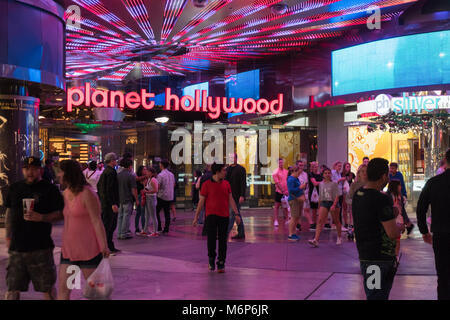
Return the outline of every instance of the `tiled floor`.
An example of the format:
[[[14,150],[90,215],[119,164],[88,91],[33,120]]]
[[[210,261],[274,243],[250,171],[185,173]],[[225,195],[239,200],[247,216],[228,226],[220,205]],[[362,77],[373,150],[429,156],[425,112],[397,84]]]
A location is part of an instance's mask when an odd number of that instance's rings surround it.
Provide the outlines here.
[[[191,227],[193,212],[178,211],[177,221],[173,224],[169,235],[151,239],[136,237],[130,240],[116,241],[116,246],[124,252],[110,259],[113,269],[115,288],[112,299],[207,299],[213,300],[226,299],[274,299],[293,300],[306,299],[321,300],[364,299],[355,243],[346,240],[342,246],[335,246],[336,230],[326,231],[321,235],[321,244],[319,248],[310,248],[306,243],[313,233],[309,231],[300,232],[301,242],[291,244],[286,241],[287,227],[280,218],[280,226],[274,230],[271,217],[272,209],[244,209],[243,213],[247,237],[245,241],[230,241],[228,247],[227,270],[225,274],[212,273],[207,271],[206,239],[201,236],[201,227]],[[416,229],[411,237],[401,242],[403,255],[391,294],[391,299],[436,299],[436,280],[432,248],[422,241]],[[7,258],[3,237],[4,230],[0,228],[0,295],[5,293],[5,277]],[[59,261],[62,225],[54,226],[53,236],[57,247],[55,249],[55,261]],[[41,299],[40,295],[32,291],[22,294],[22,299]],[[79,290],[73,290],[72,299],[82,299],[82,294]],[[303,230],[307,230],[307,224],[302,224]]]

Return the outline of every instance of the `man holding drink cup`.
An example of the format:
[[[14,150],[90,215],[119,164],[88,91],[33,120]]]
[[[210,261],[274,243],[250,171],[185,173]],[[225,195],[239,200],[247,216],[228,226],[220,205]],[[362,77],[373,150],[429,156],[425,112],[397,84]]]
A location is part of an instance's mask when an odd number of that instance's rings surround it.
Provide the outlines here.
[[[36,291],[44,293],[44,299],[56,299],[56,294],[54,286],[56,282],[56,270],[53,255],[54,244],[51,235],[52,227],[51,223],[63,219],[62,211],[64,207],[64,200],[57,187],[42,179],[41,162],[37,157],[30,157],[25,159],[23,166],[23,174],[25,179],[11,185],[5,203],[7,209],[6,216],[6,240],[9,256],[6,279],[8,290],[4,298],[10,300],[20,299],[20,292],[27,292],[30,280]]]

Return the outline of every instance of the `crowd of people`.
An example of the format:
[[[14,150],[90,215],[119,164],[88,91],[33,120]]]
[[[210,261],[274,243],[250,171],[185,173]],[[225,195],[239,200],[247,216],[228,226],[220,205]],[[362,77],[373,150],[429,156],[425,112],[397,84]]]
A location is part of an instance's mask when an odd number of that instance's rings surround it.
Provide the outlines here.
[[[162,159],[159,164],[159,174],[154,167],[141,166],[134,173],[132,155],[127,153],[119,160],[116,154],[110,153],[104,157],[104,163],[91,162],[84,168],[75,160],[62,160],[56,175],[52,169],[53,161],[47,160],[43,169],[39,158],[28,157],[23,166],[24,179],[11,185],[6,200],[6,242],[9,252],[6,299],[19,299],[21,291],[27,291],[29,282],[32,282],[36,291],[43,292],[46,299],[70,299],[70,290],[67,285],[67,267],[77,265],[87,279],[104,258],[120,253],[113,240],[115,231],[119,241],[133,238],[130,228],[131,217],[135,209],[135,232],[137,236],[152,238],[169,233],[177,185],[175,176],[169,169],[169,161]],[[311,161],[308,171],[305,163],[300,160],[286,170],[284,160],[280,158],[273,176],[275,186],[274,227],[279,227],[278,214],[281,205],[288,228],[288,241],[298,241],[301,230],[301,219],[304,215],[315,237],[307,241],[313,247],[318,247],[323,228],[330,228],[329,214],[336,228],[337,236],[336,245],[342,245],[342,233],[347,231],[351,239],[355,238],[364,279],[364,288],[368,299],[387,299],[399,263],[400,237],[403,232],[410,234],[414,227],[406,211],[406,191],[403,176],[398,170],[398,165],[381,158],[365,159],[354,175],[349,163],[335,162],[331,168]],[[192,199],[195,210],[193,225],[203,224],[202,234],[206,236],[210,270],[225,272],[228,236],[236,222],[238,232],[232,239],[245,239],[244,221],[241,212],[241,205],[245,200],[247,188],[247,177],[245,168],[238,164],[237,154],[232,154],[231,165],[214,163],[206,166],[205,172],[195,171],[192,186]],[[419,229],[427,243],[432,243],[435,254],[438,277],[438,297],[447,300],[450,296],[450,263],[448,253],[450,246],[449,198],[450,150],[446,154],[444,170],[427,182],[419,200],[417,214]],[[64,219],[57,294],[55,289],[56,271],[53,256],[54,243],[51,237],[52,223]],[[367,287],[367,280],[374,265],[382,271],[381,289]],[[429,233],[426,215],[430,203],[432,208],[431,229],[433,236]],[[163,229],[160,211],[165,212]]]

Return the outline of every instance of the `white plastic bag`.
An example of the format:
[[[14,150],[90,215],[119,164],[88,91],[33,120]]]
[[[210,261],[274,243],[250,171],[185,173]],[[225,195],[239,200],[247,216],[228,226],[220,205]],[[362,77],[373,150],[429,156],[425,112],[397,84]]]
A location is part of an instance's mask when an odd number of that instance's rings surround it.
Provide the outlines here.
[[[83,292],[84,297],[89,299],[96,300],[103,300],[108,299],[111,295],[114,289],[114,283],[110,264],[108,258],[104,258],[101,262],[97,268],[89,277],[86,282]]]
[[[288,200],[288,196],[284,195],[281,200],[281,202],[282,208],[286,209],[290,209],[289,203]]]

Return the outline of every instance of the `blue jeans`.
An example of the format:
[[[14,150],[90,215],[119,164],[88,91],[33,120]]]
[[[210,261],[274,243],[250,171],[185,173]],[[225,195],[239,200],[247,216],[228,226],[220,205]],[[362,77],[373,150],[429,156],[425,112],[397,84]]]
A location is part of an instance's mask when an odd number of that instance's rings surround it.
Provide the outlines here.
[[[134,203],[130,202],[128,203],[122,204],[119,206],[118,219],[118,237],[121,238],[125,237],[130,234],[129,233],[130,219],[132,212],[133,208],[133,204]]]
[[[242,217],[240,213],[240,205],[237,201],[236,205],[238,210],[238,214],[240,218],[241,222],[238,226],[238,236],[242,237],[245,236],[244,224],[243,221]],[[235,214],[233,213],[231,208],[230,207],[230,212],[228,230],[228,234],[230,233],[234,225],[235,221]]]
[[[143,207],[141,204],[136,208],[135,225],[135,229],[136,231],[141,230],[143,230],[145,225],[145,204]],[[141,228],[140,229],[139,224],[141,224]]]
[[[203,208],[200,212],[198,222],[198,224],[204,224],[205,222],[205,209],[203,206]]]
[[[395,275],[397,271],[398,263],[394,260],[389,261],[360,261],[361,271],[364,279],[363,282],[364,289],[366,294],[367,300],[388,300],[389,296],[393,283]],[[367,270],[370,266],[372,270]],[[373,270],[379,270],[379,273]],[[368,285],[371,285],[370,289]],[[379,279],[376,278],[379,276]]]

